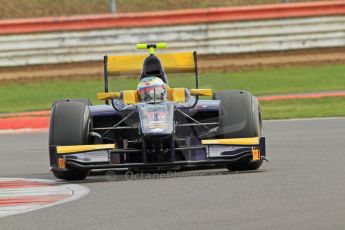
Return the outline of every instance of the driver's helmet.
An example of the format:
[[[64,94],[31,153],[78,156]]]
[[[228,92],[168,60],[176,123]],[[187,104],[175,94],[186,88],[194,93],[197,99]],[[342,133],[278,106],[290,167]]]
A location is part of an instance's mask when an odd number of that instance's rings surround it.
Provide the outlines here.
[[[137,88],[139,99],[140,101],[145,102],[162,102],[167,100],[167,89],[166,85],[160,78],[152,76],[151,76],[141,79],[140,81]]]

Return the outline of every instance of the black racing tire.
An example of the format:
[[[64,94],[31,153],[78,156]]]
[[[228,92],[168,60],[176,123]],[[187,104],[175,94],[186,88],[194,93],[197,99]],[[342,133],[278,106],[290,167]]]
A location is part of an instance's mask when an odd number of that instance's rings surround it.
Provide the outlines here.
[[[52,168],[52,172],[54,176],[58,179],[67,180],[67,181],[84,180],[89,174],[89,170],[82,170],[74,168],[66,169],[68,170],[61,171],[58,169]]]
[[[235,138],[254,137],[258,137],[263,136],[263,132],[260,108],[258,101],[253,95],[246,91],[230,90],[226,91],[221,91],[214,94],[213,99],[220,100],[219,115],[219,122],[220,122],[218,138]],[[231,164],[227,165],[228,170],[232,171],[255,170],[259,168],[263,164],[262,160],[256,161],[251,161],[251,159],[244,159],[244,160],[235,164]]]
[[[92,120],[90,111],[89,107],[90,103],[88,100],[82,99],[67,99],[65,100],[57,101],[53,103],[50,120],[49,137],[49,145],[58,145],[62,146],[67,145],[81,145],[90,143],[89,130],[92,125]],[[75,168],[59,169],[52,166],[52,171],[55,177],[59,179],[70,180],[81,180],[86,178],[89,174],[89,170],[84,170]]]

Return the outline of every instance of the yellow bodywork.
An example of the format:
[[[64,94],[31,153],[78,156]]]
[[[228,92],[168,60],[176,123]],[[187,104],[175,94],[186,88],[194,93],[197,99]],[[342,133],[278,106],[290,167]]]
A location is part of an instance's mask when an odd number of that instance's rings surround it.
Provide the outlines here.
[[[93,145],[82,145],[64,146],[57,146],[56,149],[58,155],[71,154],[76,153],[89,151],[106,150],[115,149],[115,144],[97,144]]]
[[[186,99],[185,90],[185,88],[168,88],[168,100],[171,101],[175,102],[176,103],[185,103]]]
[[[124,90],[126,91],[121,91],[123,98],[123,102],[125,105],[132,104],[137,104],[139,101],[138,97],[138,93],[137,90]]]
[[[260,138],[258,137],[255,137],[251,138],[240,138],[222,139],[211,139],[203,140],[200,142],[204,145],[233,145],[244,146],[248,146],[259,145],[260,141]]]
[[[190,91],[191,95],[196,96],[196,95],[201,96],[212,96],[212,89],[190,89]]]
[[[147,56],[146,53],[142,55],[133,55],[113,56],[111,55],[107,56],[107,71],[112,75],[120,75],[124,76],[132,74],[139,75],[144,61]],[[186,53],[165,53],[156,55],[160,60],[164,68],[165,72],[170,73],[187,73],[194,72],[195,70],[194,56],[192,52]]]
[[[109,92],[97,93],[97,99],[100,100],[107,100],[116,99],[120,97],[122,94],[122,99],[124,104],[126,105],[131,104],[137,104],[139,101],[138,95],[138,91],[136,90],[123,90],[125,91],[117,92]],[[168,100],[177,103],[185,103],[186,99],[185,90],[185,88],[168,88]]]
[[[116,99],[120,97],[120,92],[103,92],[101,93],[97,93],[97,100],[107,100]]]

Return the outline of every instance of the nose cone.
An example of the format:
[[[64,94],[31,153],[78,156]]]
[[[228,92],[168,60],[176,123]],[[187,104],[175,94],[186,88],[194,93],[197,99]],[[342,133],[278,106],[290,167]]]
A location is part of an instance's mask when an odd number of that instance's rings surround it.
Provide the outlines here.
[[[173,134],[174,128],[174,121],[173,123],[174,117],[174,105],[170,103],[162,103],[158,104],[139,104],[138,107],[141,126],[141,131],[144,136],[169,136]]]

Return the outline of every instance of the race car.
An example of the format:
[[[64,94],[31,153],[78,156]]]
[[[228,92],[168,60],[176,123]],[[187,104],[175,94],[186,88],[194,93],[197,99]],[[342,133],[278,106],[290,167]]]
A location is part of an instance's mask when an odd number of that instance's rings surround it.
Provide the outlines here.
[[[52,171],[56,178],[67,180],[81,180],[86,178],[91,170],[117,170],[150,171],[194,169],[200,167],[222,167],[231,170],[256,170],[261,166],[266,157],[265,140],[263,130],[259,103],[255,96],[244,90],[226,90],[213,93],[211,89],[199,89],[197,58],[197,52],[169,53],[155,54],[156,49],[166,48],[166,43],[137,44],[137,49],[149,49],[149,55],[136,54],[117,56],[104,56],[104,92],[97,93],[97,99],[106,101],[103,105],[92,105],[88,99],[68,99],[55,101],[52,106],[50,121],[49,140],[50,165]],[[119,92],[109,92],[109,76],[138,76],[138,85],[136,89],[123,90]],[[179,88],[173,88],[169,86],[168,75],[175,73],[195,73],[195,89]]]

